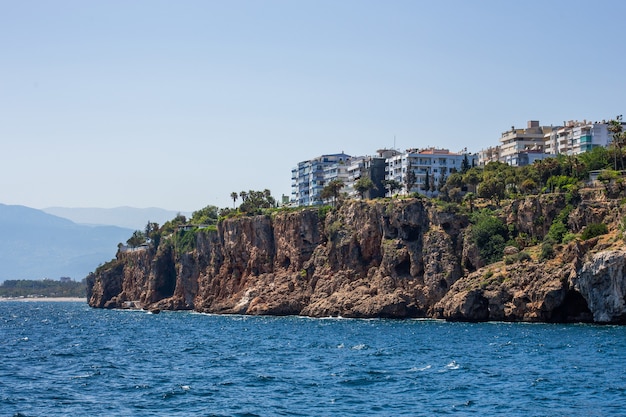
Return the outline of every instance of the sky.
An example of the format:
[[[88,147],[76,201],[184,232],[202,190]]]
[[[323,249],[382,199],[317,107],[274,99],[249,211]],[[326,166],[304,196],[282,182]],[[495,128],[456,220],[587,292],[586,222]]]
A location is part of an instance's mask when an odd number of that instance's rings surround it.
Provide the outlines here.
[[[626,57],[624,53],[626,2],[619,0],[434,1],[302,0],[293,1],[121,0],[0,0],[0,203],[34,207],[156,207],[191,212],[209,205],[231,207],[230,192],[270,189],[275,198],[291,193],[291,170],[297,163],[323,154],[345,152],[351,155],[371,155],[381,148],[420,148],[432,146],[474,152],[497,144],[501,134],[512,126],[524,127],[529,119],[556,126],[567,120],[606,120],[624,112]]]

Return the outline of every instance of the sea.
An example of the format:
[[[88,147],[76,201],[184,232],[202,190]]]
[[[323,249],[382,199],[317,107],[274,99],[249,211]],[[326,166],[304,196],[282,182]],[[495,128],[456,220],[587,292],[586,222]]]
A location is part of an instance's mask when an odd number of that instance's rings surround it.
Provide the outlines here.
[[[432,320],[404,320],[206,315],[192,312],[162,312],[158,315],[142,311],[92,309],[82,302],[5,302],[0,302],[0,416],[427,416],[452,415],[521,416],[626,416],[626,327],[588,324],[456,323]]]

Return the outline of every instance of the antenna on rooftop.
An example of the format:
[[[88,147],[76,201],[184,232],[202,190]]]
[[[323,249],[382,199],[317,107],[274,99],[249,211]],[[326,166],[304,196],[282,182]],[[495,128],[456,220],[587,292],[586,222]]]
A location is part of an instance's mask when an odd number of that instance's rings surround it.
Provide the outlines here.
[[[393,148],[395,151],[396,147],[396,136],[394,133],[394,141]]]

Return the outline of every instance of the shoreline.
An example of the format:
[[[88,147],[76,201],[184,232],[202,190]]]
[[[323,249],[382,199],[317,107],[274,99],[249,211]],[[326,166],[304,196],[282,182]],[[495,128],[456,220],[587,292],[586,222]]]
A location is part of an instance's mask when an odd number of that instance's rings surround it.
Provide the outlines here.
[[[12,301],[27,302],[82,302],[87,303],[87,299],[82,297],[17,297],[13,298],[9,297],[9,298],[0,297],[0,302]]]

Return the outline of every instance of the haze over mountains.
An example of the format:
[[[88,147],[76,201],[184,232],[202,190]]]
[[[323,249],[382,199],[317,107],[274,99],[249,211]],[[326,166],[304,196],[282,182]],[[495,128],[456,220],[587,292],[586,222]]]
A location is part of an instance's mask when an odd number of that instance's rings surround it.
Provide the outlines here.
[[[161,225],[167,221],[173,219],[179,212],[175,211],[152,207],[148,208],[138,208],[123,206],[125,207],[107,208],[79,208],[57,207],[50,207],[42,209],[43,212],[71,220],[75,223],[87,225],[108,225],[137,230],[143,230],[148,222],[155,222]],[[180,213],[189,217],[189,213],[181,212]]]
[[[65,275],[79,281],[99,265],[114,258],[118,243],[126,241],[135,229],[116,226],[91,226],[76,224],[70,220],[49,214],[43,211],[23,206],[0,204],[0,282],[9,279],[41,279],[45,278],[56,279]]]

